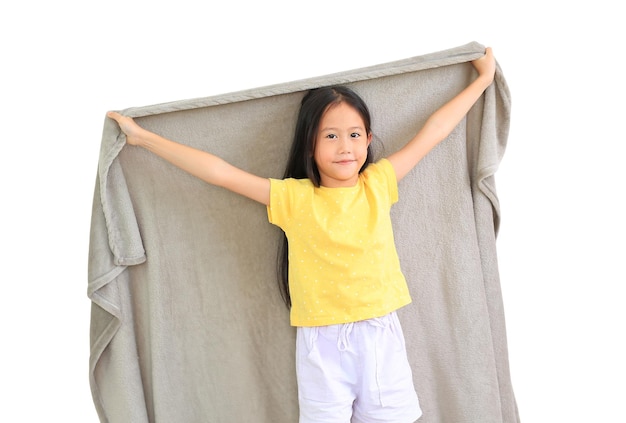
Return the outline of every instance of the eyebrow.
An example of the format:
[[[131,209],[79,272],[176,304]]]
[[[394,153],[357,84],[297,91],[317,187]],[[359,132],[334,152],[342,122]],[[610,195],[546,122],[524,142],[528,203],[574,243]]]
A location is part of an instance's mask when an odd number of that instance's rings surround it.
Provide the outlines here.
[[[325,127],[327,128],[322,128],[321,127],[320,132],[331,131],[338,131],[338,128],[334,127]],[[364,127],[360,126],[353,126],[355,127],[346,128],[349,130],[360,130],[365,131]]]

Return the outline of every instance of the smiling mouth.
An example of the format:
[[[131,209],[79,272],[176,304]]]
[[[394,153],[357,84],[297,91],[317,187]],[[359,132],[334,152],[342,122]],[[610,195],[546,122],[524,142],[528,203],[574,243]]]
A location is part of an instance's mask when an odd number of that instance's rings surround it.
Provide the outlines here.
[[[341,160],[334,163],[345,165],[346,164],[350,164],[356,161],[357,160]]]

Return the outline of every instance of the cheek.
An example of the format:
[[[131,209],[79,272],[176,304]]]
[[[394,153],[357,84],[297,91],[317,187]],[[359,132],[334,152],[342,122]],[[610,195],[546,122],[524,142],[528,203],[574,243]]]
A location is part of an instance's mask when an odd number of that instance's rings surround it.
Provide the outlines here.
[[[315,148],[313,156],[316,160],[321,159],[323,159],[329,155],[329,149],[322,147],[324,146],[319,145]]]
[[[360,151],[363,157],[365,157],[367,156],[369,152],[369,147],[368,149],[369,144],[367,143],[366,143],[361,146]]]

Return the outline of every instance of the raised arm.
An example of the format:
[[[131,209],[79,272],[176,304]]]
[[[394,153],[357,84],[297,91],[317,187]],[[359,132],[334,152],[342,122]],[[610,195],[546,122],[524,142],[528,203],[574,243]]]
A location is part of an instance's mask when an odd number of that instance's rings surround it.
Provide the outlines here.
[[[270,193],[270,179],[260,177],[233,166],[215,155],[166,139],[139,126],[132,118],[124,116],[116,112],[108,112],[107,116],[115,120],[126,135],[128,144],[142,147],[166,160],[193,175],[211,184],[222,187],[252,199],[265,205],[269,205]]]
[[[402,148],[388,157],[395,170],[397,179],[401,179],[425,156],[440,142],[447,137],[469,111],[472,106],[480,97],[484,91],[493,81],[496,66],[494,57],[491,48],[487,48],[484,56],[472,62],[478,73],[478,77],[455,97],[432,114],[418,133]]]

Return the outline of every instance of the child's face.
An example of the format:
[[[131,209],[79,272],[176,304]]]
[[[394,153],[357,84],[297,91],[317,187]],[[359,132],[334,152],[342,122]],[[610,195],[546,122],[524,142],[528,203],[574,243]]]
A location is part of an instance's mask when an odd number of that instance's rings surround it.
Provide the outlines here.
[[[321,119],[315,145],[314,158],[320,174],[320,185],[327,187],[350,187],[356,184],[359,172],[367,157],[367,149],[371,141],[371,134],[367,135],[363,120],[358,112],[351,106],[344,102],[331,106],[324,114]]]

